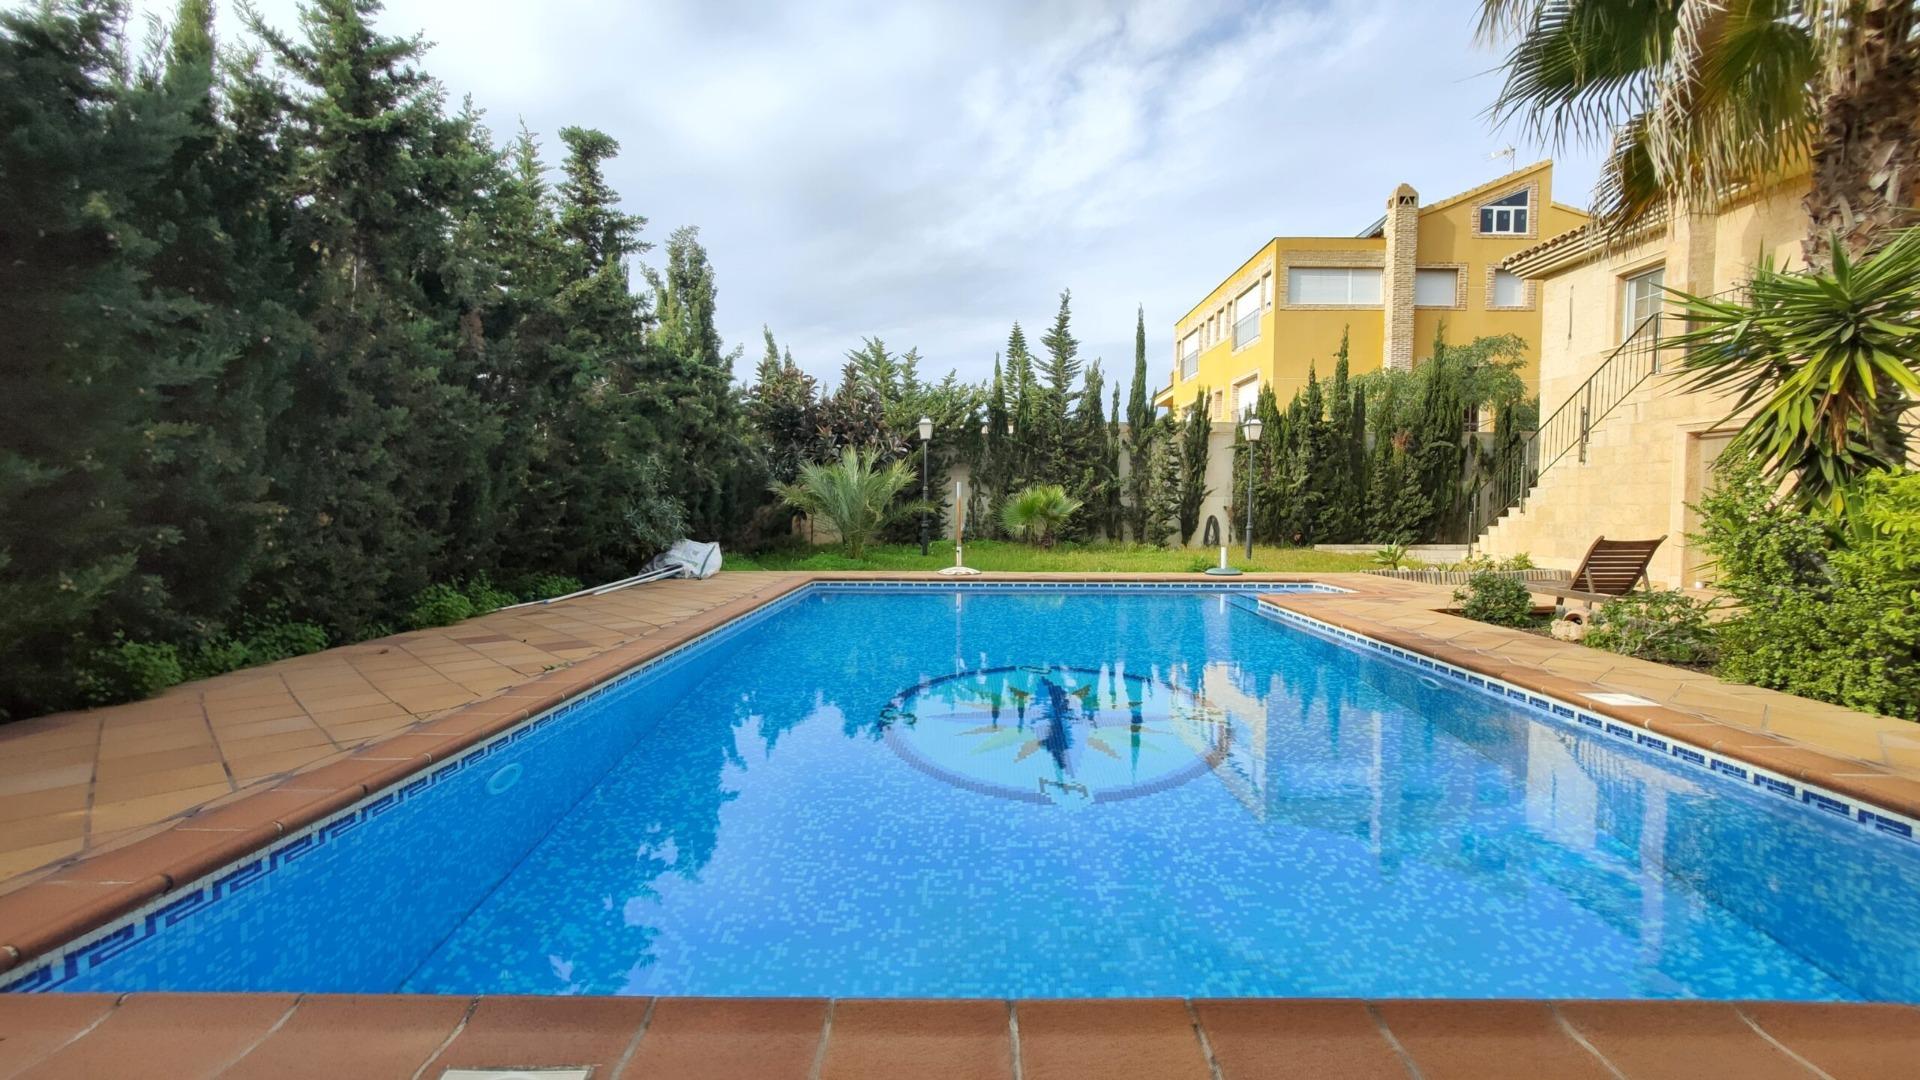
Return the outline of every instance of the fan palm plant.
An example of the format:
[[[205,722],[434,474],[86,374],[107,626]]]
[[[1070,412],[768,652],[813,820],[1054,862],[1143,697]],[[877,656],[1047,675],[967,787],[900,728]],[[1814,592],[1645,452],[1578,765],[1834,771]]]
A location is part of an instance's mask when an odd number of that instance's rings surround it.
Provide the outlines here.
[[[1497,121],[1517,120],[1530,135],[1549,141],[1611,140],[1611,156],[1594,198],[1600,222],[1616,237],[1674,197],[1707,204],[1742,184],[1761,184],[1803,167],[1810,169],[1809,222],[1802,249],[1809,266],[1824,268],[1835,246],[1856,258],[1878,246],[1911,207],[1920,175],[1920,124],[1912,103],[1920,99],[1920,0],[1482,0],[1480,38],[1513,42],[1504,62],[1505,82],[1490,112]]]
[[[1024,489],[1007,502],[1002,509],[1002,521],[1011,534],[1049,549],[1053,546],[1057,533],[1083,504],[1081,500],[1069,497],[1061,485],[1036,485]]]
[[[902,459],[879,465],[878,455],[848,447],[837,462],[804,465],[793,483],[774,485],[772,490],[788,505],[812,517],[824,518],[834,526],[852,558],[862,559],[865,547],[889,522],[920,507],[918,503],[895,505],[896,497],[915,480],[912,471]]]
[[[1874,254],[1855,261],[1835,238],[1826,272],[1785,273],[1763,263],[1754,273],[1743,301],[1678,294],[1692,328],[1672,341],[1685,350],[1684,368],[1691,373],[1689,389],[1731,392],[1736,414],[1758,406],[1731,449],[1758,456],[1778,477],[1791,477],[1800,503],[1844,511],[1845,490],[1855,478],[1903,465],[1909,453],[1905,414],[1920,393],[1920,229],[1907,229]]]

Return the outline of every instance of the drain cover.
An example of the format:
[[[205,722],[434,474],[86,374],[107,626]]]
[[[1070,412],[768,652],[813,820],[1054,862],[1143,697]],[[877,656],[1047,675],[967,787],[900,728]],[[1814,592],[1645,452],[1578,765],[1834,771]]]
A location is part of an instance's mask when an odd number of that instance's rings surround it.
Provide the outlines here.
[[[1604,704],[1619,706],[1655,706],[1657,702],[1633,694],[1616,692],[1584,694],[1590,700]]]
[[[585,1065],[539,1065],[537,1067],[515,1068],[511,1067],[495,1068],[449,1068],[440,1074],[440,1080],[587,1080],[593,1073],[593,1067]]]

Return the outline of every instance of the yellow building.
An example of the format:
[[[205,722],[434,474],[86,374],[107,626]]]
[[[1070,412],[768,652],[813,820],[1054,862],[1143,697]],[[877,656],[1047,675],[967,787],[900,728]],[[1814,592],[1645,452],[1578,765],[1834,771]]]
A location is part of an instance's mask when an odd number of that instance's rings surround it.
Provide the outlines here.
[[[1349,335],[1350,368],[1354,375],[1387,367],[1406,369],[1423,356],[1443,320],[1449,341],[1464,342],[1478,336],[1513,333],[1528,341],[1528,385],[1535,385],[1541,322],[1537,286],[1497,265],[1521,249],[1585,223],[1589,215],[1551,199],[1552,163],[1545,160],[1425,207],[1412,187],[1403,183],[1388,197],[1384,217],[1352,237],[1276,237],[1245,261],[1175,324],[1171,381],[1155,398],[1156,407],[1186,407],[1204,391],[1214,420],[1225,420],[1251,408],[1262,385],[1272,385],[1283,407],[1305,383],[1311,363],[1323,378],[1330,374],[1343,332]]]

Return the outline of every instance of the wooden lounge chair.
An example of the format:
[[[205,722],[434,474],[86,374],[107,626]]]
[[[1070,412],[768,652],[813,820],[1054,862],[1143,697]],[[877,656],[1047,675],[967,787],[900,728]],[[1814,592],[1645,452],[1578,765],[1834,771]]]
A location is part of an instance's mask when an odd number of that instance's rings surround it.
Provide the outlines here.
[[[1594,541],[1578,566],[1564,582],[1546,582],[1535,585],[1536,591],[1551,592],[1555,597],[1557,611],[1564,613],[1569,598],[1587,601],[1588,607],[1626,594],[1645,579],[1647,568],[1654,554],[1665,540],[1665,535],[1649,540],[1611,540],[1601,537]]]

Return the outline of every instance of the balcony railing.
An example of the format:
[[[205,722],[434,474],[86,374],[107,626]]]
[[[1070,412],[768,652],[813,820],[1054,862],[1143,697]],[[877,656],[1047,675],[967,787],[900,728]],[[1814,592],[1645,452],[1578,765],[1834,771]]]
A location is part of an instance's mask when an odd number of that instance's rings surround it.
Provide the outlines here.
[[[1233,344],[1236,349],[1259,338],[1259,324],[1260,312],[1254,311],[1240,318],[1233,326]]]

